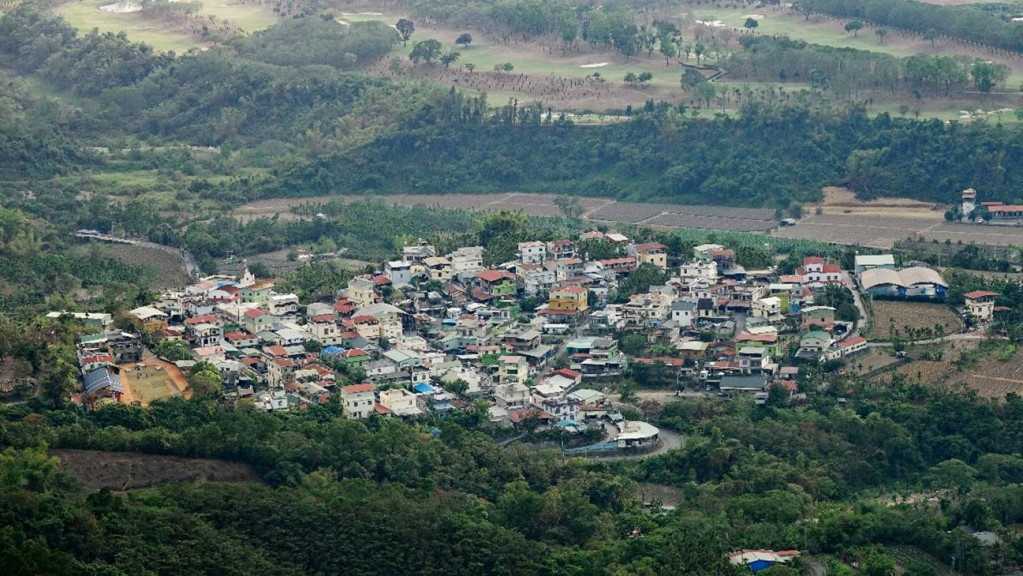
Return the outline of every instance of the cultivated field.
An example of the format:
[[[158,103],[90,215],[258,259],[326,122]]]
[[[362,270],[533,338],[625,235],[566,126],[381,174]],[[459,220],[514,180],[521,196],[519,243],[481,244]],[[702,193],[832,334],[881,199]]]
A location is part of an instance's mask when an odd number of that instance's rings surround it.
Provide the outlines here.
[[[897,361],[889,348],[870,348],[867,352],[858,354],[847,359],[847,369],[861,375],[869,373],[891,365]]]
[[[766,231],[775,226],[774,211],[765,209],[735,208],[710,206],[622,202],[609,198],[577,197],[584,211],[583,216],[589,220],[638,224],[671,228],[688,228],[741,231]],[[425,205],[468,210],[492,211],[505,210],[521,210],[530,215],[545,216],[561,216],[563,211],[555,204],[556,195],[525,193],[504,193],[500,194],[393,195],[377,197],[391,204],[410,206]],[[242,221],[278,215],[283,218],[298,218],[290,209],[301,204],[324,204],[338,196],[318,196],[320,197],[274,199],[247,203],[235,209],[231,214]],[[362,201],[372,197],[362,196],[343,196],[345,202]]]
[[[959,390],[968,389],[976,390],[980,396],[998,399],[1004,399],[1005,395],[1009,393],[1023,394],[1023,349],[1018,349],[1009,360],[1004,362],[994,358],[987,360],[977,368],[952,378],[947,382],[950,388]]]
[[[962,328],[962,321],[951,309],[942,304],[933,303],[876,300],[872,302],[872,322],[868,338],[874,340],[890,340],[893,328],[895,336],[915,340],[937,337],[936,326],[943,326],[945,335],[956,333]]]
[[[172,364],[154,359],[133,364],[122,366],[121,377],[125,389],[121,399],[123,403],[130,404],[136,402],[145,407],[155,400],[177,396],[191,397],[191,393],[186,380],[180,370]]]
[[[115,244],[92,242],[76,249],[75,253],[83,257],[89,257],[95,250],[100,256],[113,259],[134,266],[142,266],[154,289],[179,288],[190,281],[180,257],[165,251],[137,245]]]
[[[780,237],[802,239],[826,240],[833,243],[884,249],[891,249],[897,241],[913,237],[930,240],[983,244],[999,246],[1018,245],[1023,244],[1023,227],[944,222],[943,213],[936,211],[928,216],[918,210],[907,210],[903,216],[903,209],[892,207],[873,214],[855,212],[851,208],[848,213],[836,213],[810,214],[799,220],[795,226],[776,229],[773,234]]]
[[[947,362],[918,360],[903,364],[892,370],[884,371],[873,378],[873,382],[887,385],[892,383],[895,374],[900,374],[908,384],[927,384],[945,377],[956,369],[955,365]]]
[[[50,455],[59,459],[62,467],[79,480],[87,490],[93,491],[105,488],[119,491],[151,487],[170,482],[189,482],[199,480],[220,482],[257,483],[262,480],[248,464],[208,459],[197,459],[126,452],[107,452],[103,451],[54,449],[48,451]]]

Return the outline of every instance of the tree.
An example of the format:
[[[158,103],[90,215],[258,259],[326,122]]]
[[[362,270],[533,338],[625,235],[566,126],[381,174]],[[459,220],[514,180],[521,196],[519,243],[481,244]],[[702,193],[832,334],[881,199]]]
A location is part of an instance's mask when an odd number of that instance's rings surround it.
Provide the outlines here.
[[[158,344],[157,349],[157,355],[170,361],[174,361],[187,360],[191,358],[191,352],[189,347],[185,341],[179,339],[175,340],[165,339]]]
[[[701,58],[705,51],[706,47],[703,43],[697,42],[694,48],[694,52],[696,56],[697,62],[697,66],[701,66]]]
[[[929,28],[929,29],[925,31],[923,35],[923,39],[931,42],[933,49],[935,46],[935,42],[939,35],[937,31],[933,28]]]
[[[430,64],[441,56],[442,52],[442,45],[438,40],[432,39],[428,39],[422,41],[416,42],[410,54],[409,59],[415,64],[423,63]]]
[[[192,395],[193,400],[213,400],[219,398],[222,388],[222,381],[220,372],[213,364],[206,362],[201,362],[194,365],[188,380]]]
[[[878,36],[879,44],[883,44],[885,36],[888,34],[888,30],[885,28],[878,28],[874,33]]]
[[[555,205],[559,208],[565,217],[571,219],[577,219],[583,214],[583,207],[578,197],[560,194],[554,200]]]
[[[452,63],[457,61],[460,57],[460,53],[456,51],[452,51],[442,55],[440,58],[441,63],[444,64],[446,70]]]
[[[645,86],[653,79],[653,74],[649,72],[645,71],[638,75],[638,81],[641,86]]]
[[[863,22],[859,20],[851,20],[845,24],[844,28],[846,32],[853,32],[854,37],[858,37],[858,31],[862,29],[864,26]]]
[[[398,20],[395,26],[403,42],[403,46],[407,46],[407,42],[412,36],[415,30],[415,25],[413,21],[403,18]]]
[[[511,62],[506,62],[500,65],[502,71],[506,73],[510,73],[514,70],[514,66]]]
[[[476,67],[475,63],[469,62],[464,65],[465,69],[471,74],[473,73]]]
[[[698,101],[704,102],[707,107],[710,107],[711,101],[716,97],[716,90],[713,84],[709,82],[703,82],[696,87],[696,96]]]
[[[759,24],[755,18],[749,17],[745,21],[743,27],[750,31],[751,31],[757,28]]]
[[[632,72],[627,72],[624,77],[624,82],[631,85],[637,83],[637,75]]]
[[[455,43],[464,47],[462,48],[467,48],[473,41],[473,37],[468,33],[462,33],[456,39]]]
[[[996,83],[996,72],[995,68],[991,63],[983,62],[976,62],[971,69],[971,74],[975,88],[984,93],[990,93]]]
[[[706,78],[698,71],[691,68],[686,68],[681,75],[680,83],[682,90],[691,91],[698,85],[706,82]]]
[[[678,46],[673,38],[662,36],[659,40],[659,51],[665,59],[665,66],[669,65],[670,59],[676,57],[678,54]]]

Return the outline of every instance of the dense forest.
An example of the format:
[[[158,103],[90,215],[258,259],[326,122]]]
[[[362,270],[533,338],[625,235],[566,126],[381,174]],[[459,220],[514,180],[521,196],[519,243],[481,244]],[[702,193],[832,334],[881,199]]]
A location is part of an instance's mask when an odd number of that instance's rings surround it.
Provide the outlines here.
[[[804,368],[799,385],[811,395],[806,405],[792,406],[778,396],[765,408],[746,400],[688,399],[646,414],[663,427],[687,434],[684,449],[645,460],[607,464],[562,458],[557,452],[498,446],[480,427],[487,413],[478,405],[456,416],[410,424],[375,417],[364,423],[344,419],[335,403],[287,415],[218,408],[213,397],[161,400],[146,409],[117,404],[85,414],[44,399],[0,410],[1,470],[0,517],[6,518],[0,548],[11,573],[92,573],[132,566],[157,573],[203,570],[255,573],[348,572],[373,575],[405,570],[429,574],[740,574],[724,562],[727,550],[746,547],[796,548],[878,566],[870,574],[891,574],[890,560],[878,546],[913,545],[948,563],[954,555],[963,574],[987,574],[987,564],[979,542],[955,527],[994,529],[1023,521],[1022,401],[1013,395],[1003,405],[896,382],[879,389],[859,381],[847,406],[836,402],[855,382]],[[81,497],[75,482],[43,455],[46,447],[111,450],[225,459],[252,464],[267,485],[173,484],[118,496],[104,491]],[[35,362],[43,372],[47,396],[56,398],[68,384],[73,323],[25,328],[1,327],[0,349]],[[673,514],[644,510],[640,504],[644,481],[677,487],[680,499]],[[1023,539],[1016,537],[1000,551],[1007,558],[1023,559]]]
[[[14,126],[29,122],[27,130],[4,130],[0,158],[15,178],[41,177],[108,162],[89,150],[105,140],[145,135],[145,139],[247,148],[245,161],[274,168],[235,186],[213,185],[215,191],[237,199],[331,193],[442,193],[452,191],[535,190],[653,200],[779,207],[816,198],[823,185],[845,184],[866,197],[889,195],[950,202],[965,187],[979,188],[988,199],[1016,200],[1023,176],[1007,168],[1020,162],[1019,134],[992,123],[963,125],[880,116],[869,119],[860,104],[822,105],[802,94],[773,89],[755,98],[742,89],[728,96],[740,105],[739,115],[690,119],[686,107],[655,103],[630,111],[632,120],[599,126],[578,126],[539,103],[517,103],[491,109],[485,98],[413,83],[396,83],[345,72],[350,65],[378,58],[394,39],[393,30],[370,23],[347,27],[318,16],[289,21],[234,43],[238,56],[223,48],[180,56],[158,53],[116,34],[77,34],[60,19],[25,4],[0,18],[0,52],[9,55],[17,68],[75,94],[74,105],[28,96],[23,86],[6,80],[2,86],[13,113],[2,120]],[[782,39],[757,38],[747,41],[739,72],[750,75],[802,72],[828,84],[846,82],[822,61],[860,68],[865,82],[936,93],[967,82],[966,63],[949,57],[914,57],[902,60],[806,46]],[[279,45],[302,46],[280,57]],[[90,72],[98,61],[105,62],[101,73]],[[891,67],[890,78],[876,71]]]

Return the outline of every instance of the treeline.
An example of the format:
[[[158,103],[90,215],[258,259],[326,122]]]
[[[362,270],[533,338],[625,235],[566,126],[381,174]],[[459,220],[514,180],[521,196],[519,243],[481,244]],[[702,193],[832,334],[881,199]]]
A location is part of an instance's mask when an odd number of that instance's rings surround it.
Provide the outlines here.
[[[411,4],[413,15],[458,26],[483,30],[507,41],[514,37],[527,41],[543,37],[567,47],[580,40],[598,48],[615,50],[627,57],[644,52],[649,56],[662,45],[661,53],[667,58],[677,56],[681,50],[681,34],[677,25],[658,20],[649,25],[637,23],[637,11],[673,5],[666,1],[632,2],[613,0],[606,2],[593,2],[589,0],[469,0],[413,0]]]
[[[902,91],[917,95],[948,96],[952,93],[971,87],[982,92],[989,92],[996,86],[1004,86],[1010,72],[1008,65],[990,63],[963,56],[935,56],[924,54],[901,58],[878,52],[807,44],[803,41],[780,37],[756,36],[750,35],[740,38],[743,52],[733,52],[723,64],[733,76],[748,80],[766,82],[786,81],[807,82],[815,89],[832,89],[836,95],[845,96],[868,90],[883,91],[893,94]]]
[[[329,14],[322,17],[311,17],[283,20],[278,24],[252,35],[236,37],[229,42],[242,57],[281,66],[327,65],[342,70],[351,70],[360,65],[378,60],[387,54],[398,38],[396,31],[385,23],[378,21],[358,22],[349,24],[336,21]]]
[[[921,34],[933,33],[957,38],[977,44],[991,46],[1014,51],[1023,51],[1023,25],[1003,19],[987,11],[970,6],[944,6],[912,0],[801,0],[799,9],[845,18],[861,19],[880,25],[903,29]]]
[[[334,191],[396,193],[492,192],[514,190],[609,196],[635,200],[785,207],[791,202],[817,199],[821,186],[844,183],[866,197],[895,196],[953,203],[963,189],[975,186],[989,199],[1012,201],[1023,186],[1023,174],[1008,168],[1023,160],[1023,133],[982,123],[967,125],[893,118],[885,114],[870,119],[863,110],[813,111],[802,105],[745,101],[738,118],[692,119],[672,107],[654,105],[628,122],[602,126],[576,126],[553,117],[540,107],[511,104],[479,119],[463,112],[471,107],[461,95],[452,94],[447,104],[429,109],[429,115],[356,149],[317,160],[282,173],[274,195],[315,195]]]

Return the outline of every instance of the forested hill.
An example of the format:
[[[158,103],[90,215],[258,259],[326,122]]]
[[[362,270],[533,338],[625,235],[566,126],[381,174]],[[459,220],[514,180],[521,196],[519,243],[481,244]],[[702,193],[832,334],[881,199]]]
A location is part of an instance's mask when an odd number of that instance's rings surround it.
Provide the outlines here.
[[[596,126],[577,126],[541,104],[512,103],[493,109],[485,99],[419,82],[397,82],[357,74],[357,67],[382,57],[395,41],[393,29],[370,22],[344,27],[329,17],[313,16],[284,22],[253,36],[235,39],[229,47],[182,55],[160,53],[115,34],[78,34],[65,21],[26,3],[0,17],[0,51],[5,67],[45,83],[59,99],[40,98],[19,82],[0,84],[0,162],[4,184],[65,174],[110,169],[109,163],[90,150],[131,140],[153,143],[220,146],[245,153],[230,170],[256,172],[260,184],[223,191],[219,200],[226,205],[258,197],[299,196],[327,193],[436,193],[516,190],[614,196],[631,199],[778,207],[816,198],[822,186],[845,184],[864,196],[895,196],[950,203],[966,187],[978,188],[986,199],[1015,202],[1023,188],[1023,174],[1010,168],[1023,164],[1023,134],[988,122],[966,125],[881,116],[871,119],[855,101],[829,106],[805,95],[773,92],[744,100],[736,115],[694,119],[685,107],[650,102],[640,110],[620,112],[623,120]],[[190,170],[169,160],[160,168]]]
[[[844,183],[866,197],[903,196],[934,201],[954,201],[967,186],[982,189],[986,197],[1013,201],[1023,187],[1023,174],[1006,168],[1023,163],[1023,132],[989,125],[957,125],[880,116],[872,119],[856,109],[834,113],[810,112],[796,105],[776,106],[748,104],[739,118],[692,119],[668,107],[654,107],[629,121],[600,126],[578,126],[549,116],[539,108],[509,106],[489,117],[479,119],[454,112],[468,106],[455,94],[415,126],[408,126],[352,151],[320,159],[287,173],[277,194],[321,194],[332,190],[409,193],[515,190],[617,196],[634,200],[656,200],[756,206],[785,206],[791,201],[815,200],[822,186]]]

